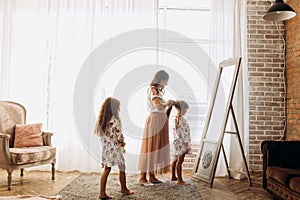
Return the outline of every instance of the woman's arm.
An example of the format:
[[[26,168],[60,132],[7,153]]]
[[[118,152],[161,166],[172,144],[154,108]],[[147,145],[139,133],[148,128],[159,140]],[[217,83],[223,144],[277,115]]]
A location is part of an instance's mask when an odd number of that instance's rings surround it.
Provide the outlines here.
[[[155,107],[159,109],[162,109],[168,107],[166,106],[171,106],[175,103],[174,102],[173,100],[168,100],[167,102],[163,102],[162,103],[161,98],[155,97],[157,98],[153,98],[152,101]]]
[[[162,96],[160,94],[158,89],[153,86],[151,88],[151,95],[150,97],[153,104],[156,108],[157,109],[161,110],[167,107],[168,106],[172,106],[175,102],[172,100],[168,100],[167,102],[163,101],[162,100]]]

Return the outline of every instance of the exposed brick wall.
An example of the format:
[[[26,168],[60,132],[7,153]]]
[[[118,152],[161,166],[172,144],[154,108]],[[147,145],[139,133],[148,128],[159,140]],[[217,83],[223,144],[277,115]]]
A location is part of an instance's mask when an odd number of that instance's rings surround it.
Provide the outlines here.
[[[281,21],[278,29],[274,23],[269,21],[265,21],[262,17],[271,5],[271,1],[259,0],[247,0],[248,46],[248,69],[249,91],[249,165],[250,171],[262,171],[262,156],[260,148],[260,145],[263,140],[276,140],[280,139],[284,129],[284,76],[284,58],[283,45],[284,43],[278,30],[284,34],[284,25]]]
[[[186,155],[182,166],[183,170],[190,171],[192,171],[194,167],[194,163],[196,162],[196,158],[198,153],[199,147],[200,149],[200,145],[199,143],[195,144],[196,143],[192,144],[192,152],[189,152],[191,153]],[[173,155],[171,155],[171,156],[173,160]]]
[[[286,73],[287,77],[287,121],[287,129],[286,140],[300,140],[300,16],[299,18],[300,12],[300,0],[289,0],[288,3],[298,14],[297,16],[290,20],[286,21],[286,65],[287,69]]]

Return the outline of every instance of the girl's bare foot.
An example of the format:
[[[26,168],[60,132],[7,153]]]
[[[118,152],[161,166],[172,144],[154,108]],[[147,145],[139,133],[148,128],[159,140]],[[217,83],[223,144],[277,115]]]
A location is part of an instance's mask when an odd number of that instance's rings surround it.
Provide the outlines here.
[[[188,186],[191,185],[183,181],[178,181],[177,184],[184,185],[184,186]]]
[[[99,195],[98,199],[104,200],[108,199],[112,199],[113,197],[106,195],[108,194],[102,194],[104,195]]]
[[[163,182],[156,178],[150,178],[149,181],[150,183],[155,184],[161,183]]]
[[[176,177],[171,177],[171,181],[177,181],[179,179]]]
[[[123,188],[120,192],[124,195],[130,195],[135,193],[133,192],[126,188],[126,189],[123,190]]]

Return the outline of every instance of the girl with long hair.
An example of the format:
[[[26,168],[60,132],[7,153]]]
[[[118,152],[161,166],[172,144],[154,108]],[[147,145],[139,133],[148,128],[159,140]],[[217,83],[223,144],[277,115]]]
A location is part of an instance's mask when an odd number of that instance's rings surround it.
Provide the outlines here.
[[[117,165],[119,168],[119,178],[121,186],[120,192],[126,195],[134,194],[127,188],[126,184],[125,163],[123,153],[121,148],[125,146],[124,137],[122,133],[122,129],[120,117],[119,113],[120,111],[120,103],[117,99],[109,97],[105,99],[103,103],[99,112],[94,132],[101,138],[102,146],[103,147],[102,154],[102,166],[104,169],[101,175],[100,180],[100,190],[99,199],[109,199],[114,198],[106,195],[106,189],[107,179],[112,167]]]

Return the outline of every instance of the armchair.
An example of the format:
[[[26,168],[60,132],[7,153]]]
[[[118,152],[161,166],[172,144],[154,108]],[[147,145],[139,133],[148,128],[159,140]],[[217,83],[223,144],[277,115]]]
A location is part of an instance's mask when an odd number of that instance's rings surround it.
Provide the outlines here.
[[[275,196],[277,199],[300,200],[300,153],[299,155],[300,147],[300,141],[263,141],[261,144],[261,148],[263,155],[263,189],[264,189]]]
[[[7,170],[8,175],[7,179],[8,183],[8,190],[11,190],[12,174],[13,170],[17,169],[21,170],[20,176],[23,176],[24,168],[26,168],[46,164],[51,163],[52,167],[52,181],[55,177],[56,148],[51,146],[51,137],[53,134],[49,132],[42,132],[43,146],[28,147],[14,148],[15,130],[15,124],[26,124],[26,109],[20,104],[15,102],[7,101],[0,101],[0,168]]]

